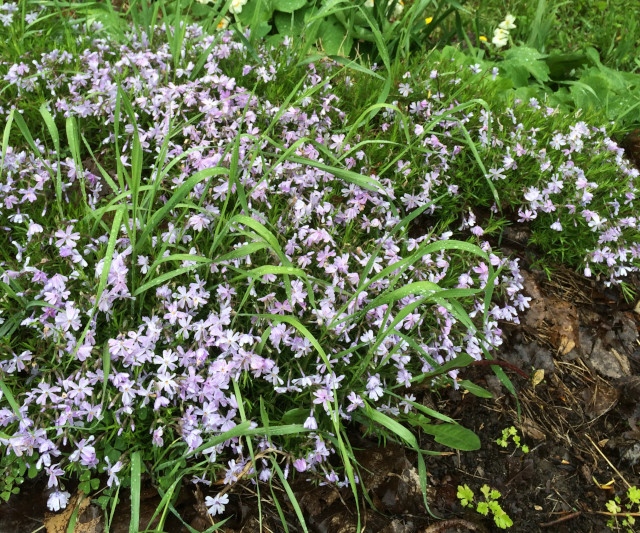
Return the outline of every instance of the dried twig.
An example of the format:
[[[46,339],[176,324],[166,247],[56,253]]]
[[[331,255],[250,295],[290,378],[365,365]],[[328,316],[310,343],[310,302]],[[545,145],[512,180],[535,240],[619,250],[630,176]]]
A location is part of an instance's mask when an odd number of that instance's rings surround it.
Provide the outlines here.
[[[540,527],[551,527],[561,523],[577,517],[581,515],[582,511],[575,511],[577,512],[570,513],[563,516],[555,520],[548,522],[539,524]]]
[[[592,440],[589,435],[586,435],[587,439],[588,438],[592,445],[596,450],[605,460],[608,464],[613,470],[622,480],[626,484],[628,488],[632,487],[617,469],[602,452],[598,446]]]

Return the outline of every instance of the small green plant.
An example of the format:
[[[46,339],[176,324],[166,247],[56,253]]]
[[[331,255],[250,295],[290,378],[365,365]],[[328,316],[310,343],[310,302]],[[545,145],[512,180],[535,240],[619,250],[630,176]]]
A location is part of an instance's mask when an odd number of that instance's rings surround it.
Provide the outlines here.
[[[513,426],[503,429],[501,438],[497,439],[496,442],[500,447],[506,448],[509,443],[510,438],[516,446],[516,449],[520,449],[525,454],[529,452],[529,448],[527,445],[521,444],[521,437],[517,433],[517,429]]]
[[[634,515],[637,515],[640,510],[640,489],[635,486],[629,488],[626,494],[628,501],[624,503],[625,511],[623,511],[621,498],[617,496],[613,499],[608,501],[606,505],[607,511],[611,514],[611,518],[607,523],[608,527],[615,531],[623,531],[627,533],[633,533],[636,521]]]
[[[505,529],[512,526],[513,522],[506,512],[502,509],[498,501],[502,494],[498,490],[492,489],[486,484],[482,486],[480,490],[484,496],[485,500],[475,503],[475,498],[474,492],[466,484],[458,486],[457,496],[463,507],[473,507],[475,505],[475,510],[482,515],[487,516],[491,514],[497,527],[501,529]]]

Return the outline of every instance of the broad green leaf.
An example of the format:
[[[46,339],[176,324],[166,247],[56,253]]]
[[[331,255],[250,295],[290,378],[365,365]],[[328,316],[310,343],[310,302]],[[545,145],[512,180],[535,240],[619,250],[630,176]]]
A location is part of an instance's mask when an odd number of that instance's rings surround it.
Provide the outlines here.
[[[335,17],[329,17],[321,25],[318,37],[326,54],[331,55],[337,55],[348,56],[352,46],[353,40],[343,26],[339,23]]]
[[[528,85],[528,78],[531,76],[540,83],[546,83],[549,79],[549,68],[544,60],[546,56],[535,49],[523,46],[517,46],[507,50],[504,54],[505,60],[499,64],[500,68],[512,79],[517,88]]]
[[[309,415],[309,408],[295,408],[288,411],[281,416],[281,421],[286,424],[297,423],[303,423]]]
[[[472,431],[458,424],[452,424],[445,423],[441,424],[420,424],[424,431],[434,436],[436,442],[457,450],[466,451],[473,451],[481,448],[481,443],[479,437]]]
[[[273,0],[273,6],[275,10],[287,13],[292,13],[297,10],[303,7],[307,4],[307,0]]]
[[[305,16],[309,9],[299,9],[292,13],[276,12],[274,18],[274,22],[279,34],[284,35],[291,35],[295,37],[300,36],[304,30],[306,24],[305,20]]]

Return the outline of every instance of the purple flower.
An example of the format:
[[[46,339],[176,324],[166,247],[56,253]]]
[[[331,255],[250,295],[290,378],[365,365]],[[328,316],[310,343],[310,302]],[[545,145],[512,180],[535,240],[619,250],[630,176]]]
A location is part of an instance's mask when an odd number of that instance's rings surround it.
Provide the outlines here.
[[[152,440],[153,445],[158,447],[162,447],[164,442],[162,437],[163,435],[164,427],[160,427],[153,431]]]
[[[369,377],[366,387],[367,389],[369,398],[375,401],[381,398],[384,392],[382,388],[379,373]]]
[[[347,408],[347,412],[351,412],[358,408],[359,407],[364,407],[364,404],[365,405],[363,400],[359,395],[352,391],[347,397],[351,403],[350,404]]]
[[[296,459],[293,463],[294,468],[299,472],[303,472],[307,470],[308,466],[307,467],[307,463],[304,458]]]
[[[59,468],[59,464],[52,465],[45,468],[45,470],[49,477],[47,488],[58,487],[58,477],[64,475],[64,469]]]
[[[103,467],[103,471],[106,471],[108,475],[107,486],[110,487],[115,483],[117,485],[121,484],[116,474],[122,469],[123,465],[120,460],[113,465],[112,466],[109,457],[105,457],[106,466]]]
[[[312,400],[314,404],[322,404],[323,407],[328,413],[329,409],[329,404],[334,400],[333,393],[325,388],[321,388],[313,393],[316,398]]]

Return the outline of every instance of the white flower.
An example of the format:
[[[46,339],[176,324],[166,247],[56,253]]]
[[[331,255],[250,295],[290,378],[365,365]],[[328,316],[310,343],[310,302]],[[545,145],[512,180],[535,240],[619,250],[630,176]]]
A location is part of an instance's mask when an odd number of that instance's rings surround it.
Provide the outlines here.
[[[591,219],[588,223],[588,226],[592,228],[593,231],[596,231],[602,228],[602,227],[606,221],[606,219],[601,219],[599,215],[595,213],[593,213],[591,217]]]
[[[495,46],[499,48],[507,45],[508,43],[509,32],[498,27],[494,32],[494,36],[493,37],[492,42]]]
[[[398,0],[394,7],[394,11],[393,12],[392,17],[395,18],[399,17],[402,13],[404,9],[404,4],[403,0]],[[389,1],[389,5],[391,4],[393,0]]]
[[[366,0],[364,4],[365,7],[369,8],[373,8],[374,6],[374,0]]]
[[[106,465],[103,469],[103,471],[106,471],[109,477],[107,481],[107,486],[111,487],[113,483],[120,486],[120,482],[116,474],[122,469],[123,465],[120,460],[113,465],[112,466],[109,457],[105,457]]]
[[[532,202],[537,201],[540,197],[540,191],[535,187],[530,187],[524,195],[524,197],[527,201]]]
[[[232,0],[229,10],[229,12],[233,14],[237,14],[241,13],[243,7],[247,2],[249,0]]]
[[[62,509],[66,508],[70,495],[70,493],[65,491],[54,491],[49,497],[47,502],[47,506],[50,511],[56,512]]]
[[[505,30],[510,30],[516,28],[515,22],[515,18],[512,14],[507,14],[505,17],[504,21],[499,24],[499,28]]]
[[[226,504],[229,502],[229,498],[227,494],[219,494],[213,497],[207,496],[205,499],[205,505],[207,506],[209,514],[214,515],[223,513],[225,509]]]
[[[30,239],[34,234],[43,232],[43,227],[40,225],[34,222],[30,222],[27,234],[28,239]]]
[[[229,26],[230,20],[229,18],[225,16],[220,21],[217,26],[217,29],[222,30],[224,30]]]

